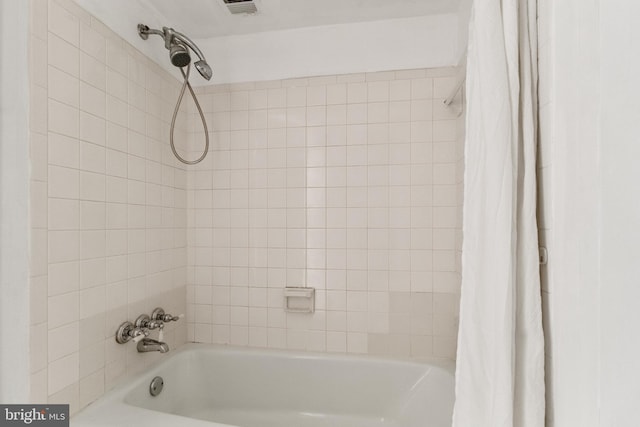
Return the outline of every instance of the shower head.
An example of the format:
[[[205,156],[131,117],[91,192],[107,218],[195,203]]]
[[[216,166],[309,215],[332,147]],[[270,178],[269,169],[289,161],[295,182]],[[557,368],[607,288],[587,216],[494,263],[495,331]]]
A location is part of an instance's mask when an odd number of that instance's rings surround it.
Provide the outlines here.
[[[165,42],[165,48],[169,50],[170,59],[172,64],[177,67],[185,67],[190,63],[191,59],[189,50],[196,54],[199,60],[193,64],[204,79],[210,80],[213,73],[204,56],[195,43],[185,35],[171,28],[165,27],[161,30],[151,29],[147,26],[143,24],[138,24],[138,33],[142,39],[147,40],[150,33],[161,36]]]
[[[207,80],[210,80],[212,77],[212,70],[211,68],[205,60],[200,60],[194,63],[194,64],[199,73]]]
[[[172,64],[177,67],[185,67],[191,62],[191,58],[188,50],[186,46],[181,43],[177,42],[172,42],[169,51],[170,59]]]

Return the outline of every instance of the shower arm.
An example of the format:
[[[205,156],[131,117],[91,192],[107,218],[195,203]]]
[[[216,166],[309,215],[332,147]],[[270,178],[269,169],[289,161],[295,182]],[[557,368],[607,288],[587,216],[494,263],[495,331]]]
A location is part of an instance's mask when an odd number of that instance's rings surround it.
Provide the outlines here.
[[[165,41],[165,47],[170,49],[171,41],[175,38],[186,45],[197,55],[200,60],[207,61],[199,48],[185,35],[168,27],[163,27],[163,30],[152,29],[143,24],[138,24],[138,33],[142,39],[147,40],[150,33],[151,34],[161,36]]]
[[[153,34],[161,36],[163,38],[165,38],[165,35],[163,31],[158,30],[149,28],[147,25],[142,24],[138,24],[137,28],[139,36],[144,40],[148,39],[149,34]]]

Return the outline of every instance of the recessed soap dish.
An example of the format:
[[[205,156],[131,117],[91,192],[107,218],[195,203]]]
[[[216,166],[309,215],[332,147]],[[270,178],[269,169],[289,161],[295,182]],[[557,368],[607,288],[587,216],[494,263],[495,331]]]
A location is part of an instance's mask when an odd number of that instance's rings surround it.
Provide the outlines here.
[[[299,313],[314,313],[315,309],[315,289],[306,287],[286,287],[284,290],[284,308],[286,312]]]

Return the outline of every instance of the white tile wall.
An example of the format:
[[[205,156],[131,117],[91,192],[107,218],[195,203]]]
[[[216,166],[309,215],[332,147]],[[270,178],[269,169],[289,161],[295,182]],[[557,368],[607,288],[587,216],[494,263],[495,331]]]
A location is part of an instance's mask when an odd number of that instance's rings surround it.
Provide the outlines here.
[[[405,356],[455,358],[458,313],[462,172],[463,120],[456,109],[444,108],[441,102],[455,82],[453,69],[416,70],[334,76],[204,87],[197,91],[210,128],[211,150],[205,162],[188,171],[188,215],[189,265],[187,297],[189,340],[249,346]],[[316,312],[312,315],[284,313],[282,292],[284,286],[309,286],[317,289]],[[191,157],[197,156],[205,136],[194,108],[190,117]]]
[[[179,83],[69,0],[31,0],[31,218],[32,224],[31,313],[31,390],[33,403],[53,402],[70,403],[72,414],[92,402],[119,379],[154,360],[154,354],[138,354],[133,345],[117,345],[113,337],[118,324],[161,305],[171,312],[185,312],[187,248],[186,231],[186,171],[173,158],[168,146],[168,127]],[[172,348],[186,341],[186,325],[177,324],[167,331],[167,340]],[[183,126],[178,132],[184,141],[187,129]]]

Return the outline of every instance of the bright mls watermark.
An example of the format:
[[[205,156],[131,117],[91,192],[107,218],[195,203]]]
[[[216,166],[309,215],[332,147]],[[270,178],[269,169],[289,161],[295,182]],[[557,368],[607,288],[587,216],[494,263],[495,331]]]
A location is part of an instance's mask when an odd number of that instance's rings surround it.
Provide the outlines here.
[[[69,427],[69,405],[65,404],[37,405],[0,405],[0,427],[28,426],[57,427]]]

